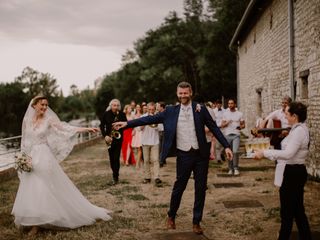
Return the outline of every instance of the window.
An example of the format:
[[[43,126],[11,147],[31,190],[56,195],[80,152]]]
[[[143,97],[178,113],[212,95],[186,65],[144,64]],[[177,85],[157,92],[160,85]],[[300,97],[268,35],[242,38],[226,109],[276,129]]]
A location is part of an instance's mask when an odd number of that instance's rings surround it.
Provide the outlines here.
[[[308,81],[309,73],[309,69],[307,70],[302,71],[299,73],[300,83],[300,98],[303,99],[307,99],[309,98],[308,93]]]
[[[257,116],[262,116],[262,90],[264,89],[260,88],[256,88],[257,98],[257,103],[256,101],[257,105],[256,103]]]

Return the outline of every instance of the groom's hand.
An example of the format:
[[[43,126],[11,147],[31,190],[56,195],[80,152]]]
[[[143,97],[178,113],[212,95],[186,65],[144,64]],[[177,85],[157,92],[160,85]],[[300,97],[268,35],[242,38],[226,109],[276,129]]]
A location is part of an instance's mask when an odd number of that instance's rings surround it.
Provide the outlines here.
[[[226,155],[228,160],[231,161],[233,158],[233,153],[231,149],[230,148],[226,148],[225,151]]]
[[[127,122],[116,122],[112,124],[112,127],[116,130],[120,130],[118,129],[123,128],[127,126]]]

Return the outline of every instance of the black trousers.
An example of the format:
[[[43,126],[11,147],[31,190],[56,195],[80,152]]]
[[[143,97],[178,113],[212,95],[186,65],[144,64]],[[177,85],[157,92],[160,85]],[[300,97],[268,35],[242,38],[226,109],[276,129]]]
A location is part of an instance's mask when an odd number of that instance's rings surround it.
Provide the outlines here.
[[[122,144],[122,142],[120,141],[115,140],[113,141],[111,146],[108,150],[109,154],[110,164],[113,174],[113,179],[117,181],[118,181],[119,177],[120,163],[120,155]]]
[[[168,212],[168,216],[174,218],[176,217],[176,214],[180,205],[182,196],[192,172],[193,172],[194,178],[195,197],[193,211],[193,224],[199,224],[202,219],[204,205],[205,201],[207,182],[208,169],[208,165],[209,161],[200,156],[200,151],[196,150],[188,152],[178,150],[177,153],[176,176],[176,180],[172,191],[170,204],[170,208]]]
[[[299,233],[299,239],[304,240],[311,240],[311,234],[309,225],[307,217],[305,213],[304,204],[304,186],[306,182],[307,178],[307,173],[305,165],[289,165],[287,164],[285,168],[283,181],[282,185],[279,190],[280,194],[280,200],[281,208],[280,212],[281,216],[281,226],[278,240],[285,240],[290,239],[291,229],[292,231],[293,221],[295,220]]]

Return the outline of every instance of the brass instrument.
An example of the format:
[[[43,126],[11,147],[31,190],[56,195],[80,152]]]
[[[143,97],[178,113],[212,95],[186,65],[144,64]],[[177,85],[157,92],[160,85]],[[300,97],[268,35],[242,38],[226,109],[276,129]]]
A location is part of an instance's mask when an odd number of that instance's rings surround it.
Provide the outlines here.
[[[149,127],[153,128],[157,128],[158,126],[158,124],[150,124]]]
[[[109,137],[117,139],[117,140],[121,138],[121,133],[118,131],[114,129],[112,129],[110,135],[111,136],[107,136],[106,135],[105,140],[107,144],[107,146],[108,150],[111,146],[112,142],[112,139],[109,143],[106,138]],[[118,120],[118,116],[119,112],[118,111],[115,117],[113,122],[119,121]]]
[[[121,137],[121,133],[118,131],[113,129],[111,132],[111,137],[116,139],[120,139]]]

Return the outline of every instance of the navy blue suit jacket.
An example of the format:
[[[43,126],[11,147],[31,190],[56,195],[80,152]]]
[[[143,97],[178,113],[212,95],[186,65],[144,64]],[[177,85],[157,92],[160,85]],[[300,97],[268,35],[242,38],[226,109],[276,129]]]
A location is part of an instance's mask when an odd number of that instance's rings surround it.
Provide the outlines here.
[[[127,128],[132,128],[138,126],[163,123],[164,127],[164,137],[161,155],[161,160],[165,160],[172,146],[176,146],[176,135],[177,123],[181,104],[173,106],[167,106],[166,109],[162,112],[152,116],[147,116],[132,120],[127,122]],[[206,107],[201,105],[201,111],[196,111],[197,102],[192,102],[192,107],[193,111],[196,134],[198,142],[200,153],[202,157],[209,159],[210,152],[210,148],[208,148],[205,132],[205,126],[207,126],[224,148],[230,147],[227,141],[217,125],[209,113]]]

